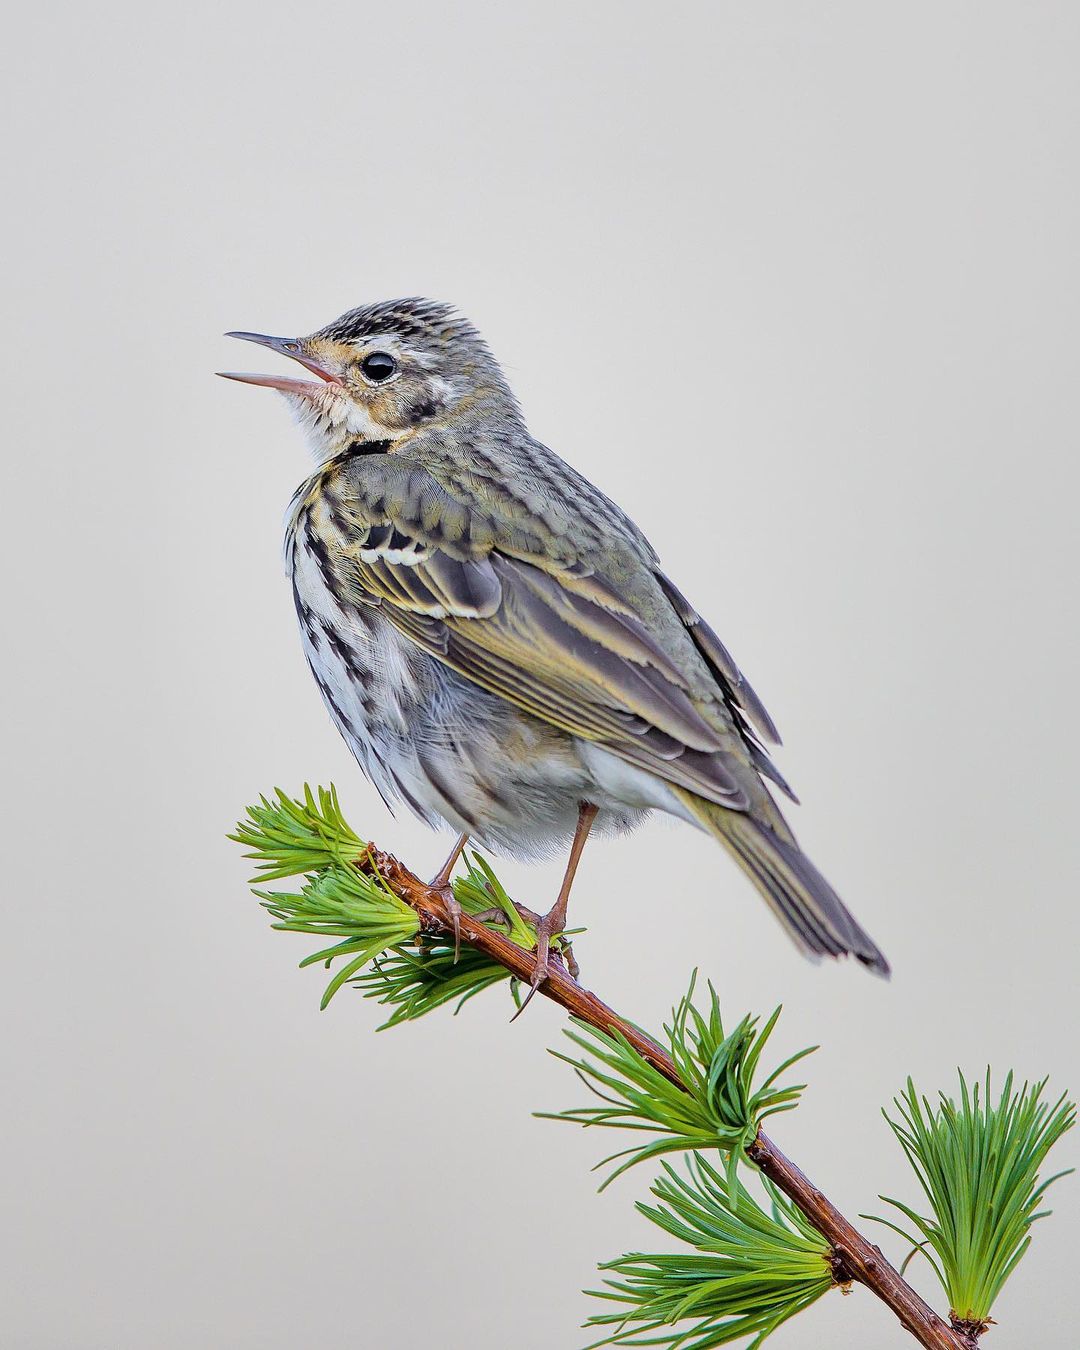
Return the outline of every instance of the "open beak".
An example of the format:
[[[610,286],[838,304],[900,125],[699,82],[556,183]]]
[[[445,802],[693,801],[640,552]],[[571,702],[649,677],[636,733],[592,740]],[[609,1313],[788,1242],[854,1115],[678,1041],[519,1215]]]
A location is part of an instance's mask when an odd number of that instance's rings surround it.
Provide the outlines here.
[[[224,334],[226,336],[252,342],[280,353],[298,362],[314,374],[327,385],[342,387],[342,381],[307,355],[300,339],[274,337],[249,332],[235,331]],[[321,386],[313,382],[280,376],[238,372],[216,372],[222,377],[237,381],[276,389],[282,392],[308,395],[320,392]]]

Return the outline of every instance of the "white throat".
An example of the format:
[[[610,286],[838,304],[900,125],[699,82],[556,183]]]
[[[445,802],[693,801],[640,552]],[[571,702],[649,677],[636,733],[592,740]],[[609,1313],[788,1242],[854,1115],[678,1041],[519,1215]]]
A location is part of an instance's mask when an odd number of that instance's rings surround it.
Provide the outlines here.
[[[392,440],[396,433],[374,419],[366,408],[350,399],[344,398],[330,386],[316,396],[301,396],[288,392],[284,394],[309,450],[316,462],[322,463],[332,458],[355,440]]]

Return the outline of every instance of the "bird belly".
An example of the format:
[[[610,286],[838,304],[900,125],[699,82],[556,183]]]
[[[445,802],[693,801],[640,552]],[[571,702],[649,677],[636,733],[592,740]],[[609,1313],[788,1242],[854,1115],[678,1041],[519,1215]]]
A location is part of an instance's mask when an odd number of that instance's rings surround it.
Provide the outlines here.
[[[700,828],[699,823],[690,814],[668,784],[653,774],[627,762],[595,742],[579,740],[576,745],[593,781],[593,801],[614,811],[645,812],[659,810],[678,817]]]

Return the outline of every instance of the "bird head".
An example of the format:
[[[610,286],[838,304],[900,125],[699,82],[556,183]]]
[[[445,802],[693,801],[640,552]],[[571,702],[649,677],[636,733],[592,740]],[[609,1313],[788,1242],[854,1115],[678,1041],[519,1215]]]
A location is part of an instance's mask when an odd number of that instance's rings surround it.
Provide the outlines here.
[[[257,343],[296,361],[307,370],[307,378],[219,371],[225,378],[276,389],[287,398],[317,458],[327,460],[359,441],[398,442],[427,425],[460,417],[473,408],[518,419],[519,411],[500,369],[478,332],[449,306],[420,298],[377,303],[354,309],[307,337],[283,338],[237,331],[226,335]]]

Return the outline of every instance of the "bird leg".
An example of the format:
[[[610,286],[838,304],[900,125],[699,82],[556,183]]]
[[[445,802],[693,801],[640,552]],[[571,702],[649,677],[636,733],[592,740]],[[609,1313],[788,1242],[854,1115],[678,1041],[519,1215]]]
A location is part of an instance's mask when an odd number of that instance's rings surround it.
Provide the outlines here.
[[[431,888],[444,892],[444,900],[452,921],[455,943],[455,965],[460,955],[460,921],[461,907],[453,893],[451,878],[455,867],[470,837],[467,833],[462,833],[457,838],[450,854],[430,883]]]
[[[598,810],[597,806],[583,801],[579,807],[578,821],[558,897],[551,909],[536,922],[537,941],[536,960],[530,990],[515,1017],[521,1014],[548,975],[552,940],[565,930],[569,895],[584,846]],[[568,965],[572,974],[576,976],[576,964],[567,944]]]
[[[462,833],[457,838],[450,854],[442,866],[430,882],[431,888],[441,890],[449,886],[452,874],[456,865],[468,842],[469,837],[468,833]]]

